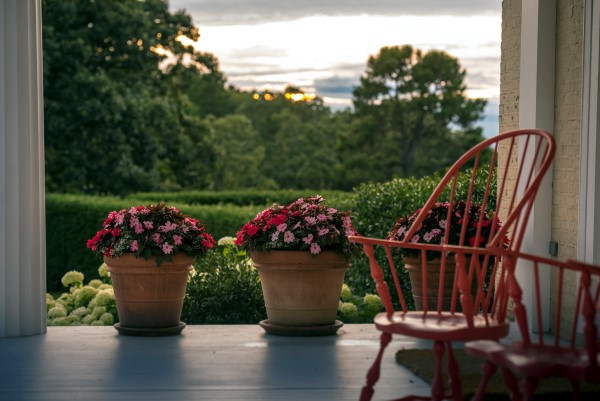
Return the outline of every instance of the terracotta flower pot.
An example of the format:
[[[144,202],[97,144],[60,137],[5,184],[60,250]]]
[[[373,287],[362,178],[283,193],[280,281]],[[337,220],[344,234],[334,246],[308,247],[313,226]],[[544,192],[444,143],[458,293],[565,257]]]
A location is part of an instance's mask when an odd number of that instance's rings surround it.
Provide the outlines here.
[[[421,265],[421,258],[405,257],[405,268],[409,274],[415,307],[416,310],[423,310],[424,301],[423,286],[422,288],[423,280]],[[439,284],[440,280],[440,269],[441,259],[434,259],[426,261],[427,277],[427,303],[429,312],[437,310]],[[456,262],[453,255],[448,255],[446,262],[446,268],[444,278],[442,310],[449,311],[451,306],[453,286],[456,268]],[[456,310],[458,312],[462,311],[459,295],[457,295]],[[474,280],[473,295],[477,289],[476,280]]]
[[[333,327],[337,321],[336,316],[345,273],[349,265],[342,255],[332,251],[324,251],[315,256],[307,251],[253,251],[251,255],[254,265],[259,271],[268,319],[268,324],[277,326],[290,327],[307,327],[322,326]]]
[[[129,334],[134,334],[138,331],[140,335],[178,334],[185,326],[180,320],[189,272],[192,268],[193,258],[183,254],[174,255],[173,262],[164,261],[158,268],[154,258],[146,260],[142,258],[135,258],[133,254],[124,254],[117,258],[103,257],[111,276],[119,318],[118,329],[129,330]]]

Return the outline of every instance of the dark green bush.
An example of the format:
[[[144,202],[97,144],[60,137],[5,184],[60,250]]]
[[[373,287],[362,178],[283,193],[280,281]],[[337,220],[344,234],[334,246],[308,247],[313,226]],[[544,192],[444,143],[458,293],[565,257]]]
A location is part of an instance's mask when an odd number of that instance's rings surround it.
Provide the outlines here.
[[[251,266],[245,252],[230,243],[221,245],[210,251],[199,261],[195,265],[194,274],[188,283],[182,315],[182,320],[189,324],[256,324],[261,320],[266,318],[266,313],[258,271]]]
[[[384,183],[366,183],[355,189],[354,204],[351,208],[354,227],[362,235],[370,237],[385,238],[399,217],[409,215],[419,208],[423,206],[440,181],[441,175],[435,174],[421,178],[400,178]],[[370,275],[369,263],[367,257],[362,255],[353,260],[352,266],[346,274],[346,281],[356,294],[376,293],[374,282]],[[466,199],[473,170],[469,169],[460,174],[457,184],[456,199]],[[410,308],[412,302],[410,283],[407,272],[402,268],[399,273],[403,284],[402,289]],[[476,179],[473,198],[476,202],[480,202],[485,189],[485,182],[483,174],[479,174]],[[495,208],[496,190],[496,183],[495,178],[491,185],[489,208]],[[375,256],[382,266],[387,265],[386,256],[382,249],[377,247]],[[403,267],[403,262],[400,255],[394,255],[394,261],[397,267]],[[440,200],[445,201],[449,199],[449,194],[443,194]],[[484,166],[483,170],[488,171]]]

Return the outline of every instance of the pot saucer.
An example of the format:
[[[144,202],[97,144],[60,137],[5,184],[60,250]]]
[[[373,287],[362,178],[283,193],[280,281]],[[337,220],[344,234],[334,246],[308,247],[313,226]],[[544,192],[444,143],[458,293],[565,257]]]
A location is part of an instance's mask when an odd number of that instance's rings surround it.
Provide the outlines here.
[[[118,323],[114,324],[115,329],[122,335],[133,336],[144,336],[148,337],[157,336],[167,336],[176,335],[180,334],[182,330],[186,327],[186,323],[180,321],[177,326],[161,328],[142,328],[126,327],[122,326]]]
[[[333,324],[327,325],[303,326],[293,326],[281,325],[270,323],[268,319],[259,322],[259,325],[264,329],[266,333],[271,334],[285,336],[315,336],[334,335],[339,328],[343,326],[343,322],[336,320]]]

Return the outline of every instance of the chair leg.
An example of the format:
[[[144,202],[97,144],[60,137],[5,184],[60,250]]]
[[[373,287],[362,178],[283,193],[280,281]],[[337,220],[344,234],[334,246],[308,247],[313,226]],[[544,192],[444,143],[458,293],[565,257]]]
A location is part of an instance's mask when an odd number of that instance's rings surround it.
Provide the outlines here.
[[[504,368],[502,370],[503,380],[510,392],[511,401],[522,401],[523,397],[519,389],[518,383],[516,377],[508,369]]]
[[[442,341],[435,341],[433,348],[435,359],[435,367],[434,374],[432,382],[432,387],[431,392],[433,401],[441,401],[444,397],[444,387],[442,375],[442,362],[445,349],[444,345]]]
[[[523,401],[530,401],[533,399],[533,395],[538,386],[538,379],[534,378],[526,378],[524,379],[523,388]]]
[[[462,384],[460,378],[460,371],[453,352],[452,346],[450,342],[447,343],[448,353],[448,360],[447,364],[448,378],[449,385],[452,390],[453,397],[455,401],[463,401]]]
[[[571,380],[571,383],[573,391],[573,401],[580,401],[581,397],[580,392],[580,382],[575,380]]]
[[[376,358],[373,364],[369,370],[367,374],[367,383],[362,389],[360,397],[360,401],[370,401],[375,391],[373,387],[379,379],[380,375],[380,370],[382,357],[386,347],[388,346],[392,338],[391,333],[385,333],[385,332],[381,334],[380,341],[380,348]]]
[[[479,385],[471,401],[483,401],[484,399],[485,391],[489,382],[496,371],[497,370],[497,366],[489,361],[485,360],[482,366],[482,377]]]

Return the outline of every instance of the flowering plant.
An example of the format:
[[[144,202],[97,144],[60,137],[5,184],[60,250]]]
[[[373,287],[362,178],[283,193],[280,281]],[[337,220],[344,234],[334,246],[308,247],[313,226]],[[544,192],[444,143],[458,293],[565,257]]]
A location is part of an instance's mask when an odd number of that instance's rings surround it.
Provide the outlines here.
[[[315,255],[326,250],[340,251],[347,258],[359,250],[358,246],[348,240],[348,235],[353,235],[355,232],[352,226],[349,212],[341,212],[334,208],[328,207],[322,204],[324,200],[320,195],[305,198],[301,198],[285,206],[275,204],[257,214],[255,218],[244,225],[237,235],[235,244],[253,250],[265,251],[273,250],[308,251]]]
[[[435,203],[409,242],[414,243],[443,244],[446,233],[449,229],[447,243],[453,245],[459,245],[463,218],[467,220],[464,245],[475,247],[485,246],[490,236],[498,231],[501,225],[500,220],[496,217],[490,217],[487,212],[481,210],[480,206],[473,204],[467,205],[463,200],[454,204],[450,216],[450,223],[447,223],[449,202]],[[418,209],[407,218],[403,217],[397,220],[393,229],[389,232],[387,239],[392,240],[403,241],[416,219],[421,209]],[[413,249],[402,249],[406,255],[418,255],[420,251]],[[482,222],[479,237],[476,236],[481,216]]]
[[[195,258],[204,254],[208,248],[212,248],[215,244],[213,237],[205,231],[204,226],[197,220],[184,215],[176,208],[162,202],[155,205],[129,207],[129,210],[114,211],[110,213],[95,236],[87,241],[87,247],[100,256],[117,257],[125,253],[133,253],[137,257],[142,257],[146,260],[156,255],[158,267],[164,260],[172,261],[172,256],[181,253]]]

